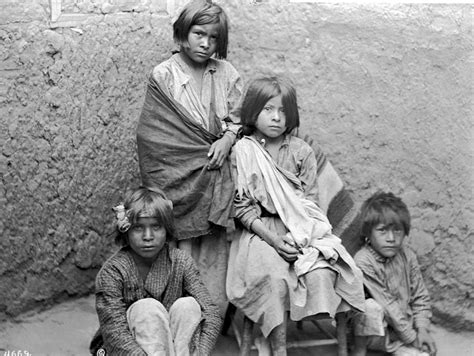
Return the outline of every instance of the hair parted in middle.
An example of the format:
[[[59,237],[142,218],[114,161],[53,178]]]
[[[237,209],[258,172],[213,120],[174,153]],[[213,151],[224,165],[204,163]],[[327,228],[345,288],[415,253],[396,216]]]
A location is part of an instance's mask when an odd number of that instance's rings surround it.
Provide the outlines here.
[[[362,204],[360,214],[361,225],[360,232],[360,237],[362,241],[371,236],[373,228],[379,224],[383,224],[389,226],[395,226],[403,229],[406,237],[408,236],[410,231],[410,214],[406,205],[401,199],[390,192],[386,192],[378,191],[369,198]]]
[[[137,222],[139,218],[146,217],[150,217],[157,218],[158,220],[166,230],[166,238],[168,242],[175,238],[175,228],[173,214],[173,205],[171,201],[167,199],[163,191],[155,187],[144,187],[142,186],[127,193],[123,204],[127,212],[127,216],[132,227]],[[128,245],[128,232],[121,232],[119,230],[115,238],[115,242],[123,246]]]
[[[289,80],[275,76],[255,78],[249,84],[242,102],[240,114],[241,115],[242,131],[242,135],[251,135],[256,129],[255,124],[260,113],[269,100],[279,95],[282,95],[282,104],[284,109],[286,121],[286,129],[285,133],[289,133],[300,125],[298,108],[296,90]]]
[[[220,59],[225,59],[227,56],[229,21],[227,16],[223,9],[218,5],[206,0],[192,0],[185,6],[176,20],[173,24],[173,36],[174,40],[178,45],[187,41],[190,30],[192,26],[197,25],[218,24],[218,35],[217,42],[216,57]]]

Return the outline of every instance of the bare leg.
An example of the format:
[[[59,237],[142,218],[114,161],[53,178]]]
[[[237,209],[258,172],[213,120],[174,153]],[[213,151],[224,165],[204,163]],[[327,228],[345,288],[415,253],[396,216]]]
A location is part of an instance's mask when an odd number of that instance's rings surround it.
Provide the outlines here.
[[[347,351],[347,325],[346,314],[343,312],[339,312],[341,313],[337,313],[335,317],[337,326],[336,331],[337,331],[338,349],[338,356],[348,356]]]
[[[283,323],[274,328],[269,335],[269,338],[273,356],[287,356],[286,343],[287,316],[285,312],[285,317]]]
[[[200,306],[196,300],[192,297],[183,297],[176,300],[175,302],[171,307],[169,312],[170,318],[170,327],[174,341],[174,346],[176,355],[190,355],[190,345],[193,335],[201,320],[202,315]]]
[[[365,336],[361,336],[355,335],[354,338],[354,347],[352,353],[351,351],[351,356],[366,356],[367,350],[367,337]]]

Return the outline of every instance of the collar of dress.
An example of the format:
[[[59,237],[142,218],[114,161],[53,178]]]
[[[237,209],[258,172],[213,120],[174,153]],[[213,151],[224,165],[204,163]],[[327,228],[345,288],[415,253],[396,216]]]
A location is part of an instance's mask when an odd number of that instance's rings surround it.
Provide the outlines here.
[[[191,77],[188,73],[190,72],[189,66],[183,60],[179,54],[178,52],[171,57],[176,63],[179,67],[180,67],[182,76],[179,80],[180,81],[179,85],[186,85],[189,81]],[[205,70],[204,75],[205,76],[211,73],[215,73],[217,70],[217,63],[216,59],[210,58],[207,63]]]

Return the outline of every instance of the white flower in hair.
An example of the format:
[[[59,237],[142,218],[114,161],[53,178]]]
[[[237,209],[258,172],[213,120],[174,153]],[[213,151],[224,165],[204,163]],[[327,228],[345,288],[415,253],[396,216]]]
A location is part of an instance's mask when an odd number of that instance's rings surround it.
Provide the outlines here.
[[[131,225],[128,218],[128,212],[125,208],[125,207],[122,203],[112,208],[116,215],[117,222],[117,226],[120,232],[124,233],[124,232],[128,231],[131,226]]]

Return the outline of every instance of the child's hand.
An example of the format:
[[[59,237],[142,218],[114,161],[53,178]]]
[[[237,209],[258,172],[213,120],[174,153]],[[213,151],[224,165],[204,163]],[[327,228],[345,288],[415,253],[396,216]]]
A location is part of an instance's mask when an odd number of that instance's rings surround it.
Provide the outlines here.
[[[417,337],[415,341],[415,347],[416,347],[421,350],[427,352],[432,356],[436,356],[437,351],[435,343],[428,330],[424,328],[420,328],[417,333]]]
[[[288,262],[293,262],[297,259],[299,251],[294,245],[293,241],[289,237],[285,235],[277,235],[273,240],[273,246],[279,255]]]
[[[221,168],[225,160],[228,155],[233,143],[232,137],[225,135],[219,139],[212,144],[210,149],[208,153],[208,158],[210,159],[208,165],[208,170],[212,170]]]

